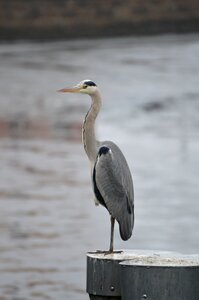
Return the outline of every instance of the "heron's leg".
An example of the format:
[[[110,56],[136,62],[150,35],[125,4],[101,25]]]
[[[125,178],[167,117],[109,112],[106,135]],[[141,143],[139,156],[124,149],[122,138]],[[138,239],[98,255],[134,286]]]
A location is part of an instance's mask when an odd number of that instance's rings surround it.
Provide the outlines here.
[[[109,252],[113,252],[113,245],[114,235],[114,231],[115,217],[114,219],[111,215],[111,232],[110,241],[110,245]]]

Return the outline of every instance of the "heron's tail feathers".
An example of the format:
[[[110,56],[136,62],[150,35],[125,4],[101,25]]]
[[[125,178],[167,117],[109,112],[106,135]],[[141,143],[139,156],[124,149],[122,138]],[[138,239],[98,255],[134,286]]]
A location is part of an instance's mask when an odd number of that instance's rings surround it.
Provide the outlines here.
[[[134,223],[134,214],[133,212],[126,217],[128,218],[123,219],[118,221],[119,225],[120,237],[121,235],[122,240],[126,241],[127,240],[131,237],[133,229]]]

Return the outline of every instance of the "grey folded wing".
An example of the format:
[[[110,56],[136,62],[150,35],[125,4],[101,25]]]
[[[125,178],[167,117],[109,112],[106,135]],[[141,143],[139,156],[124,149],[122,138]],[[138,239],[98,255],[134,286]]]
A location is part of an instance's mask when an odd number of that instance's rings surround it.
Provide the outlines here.
[[[100,147],[94,169],[96,185],[104,201],[105,205],[112,217],[113,217],[118,221],[120,230],[120,234],[123,240],[129,239],[132,234],[133,227],[134,221],[134,207],[133,203],[134,199],[133,192],[133,184],[130,171],[126,161],[121,151],[115,144],[111,143],[111,144]],[[106,147],[108,151],[101,151],[102,147]]]

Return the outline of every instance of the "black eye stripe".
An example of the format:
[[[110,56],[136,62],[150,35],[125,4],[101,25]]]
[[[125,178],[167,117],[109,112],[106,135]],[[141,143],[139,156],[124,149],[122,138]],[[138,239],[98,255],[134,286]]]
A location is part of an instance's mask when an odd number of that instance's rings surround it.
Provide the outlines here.
[[[85,81],[84,83],[88,86],[95,86],[97,85],[93,82],[91,81]]]

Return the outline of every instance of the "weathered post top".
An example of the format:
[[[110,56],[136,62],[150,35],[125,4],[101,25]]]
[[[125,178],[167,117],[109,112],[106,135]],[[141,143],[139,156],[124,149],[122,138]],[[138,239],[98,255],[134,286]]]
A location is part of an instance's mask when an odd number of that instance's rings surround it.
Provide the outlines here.
[[[177,253],[171,252],[154,252],[153,255],[143,255],[141,254],[137,256],[132,257],[130,260],[125,260],[121,262],[121,265],[131,266],[131,265],[135,266],[160,267],[164,266],[167,267],[198,267],[199,265],[199,255],[185,255],[175,252]]]

